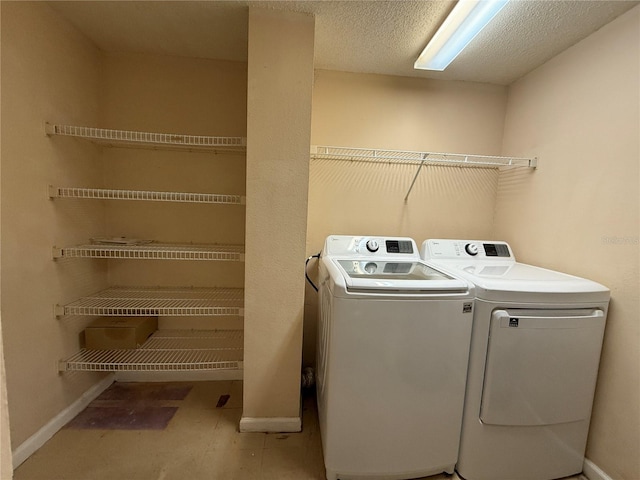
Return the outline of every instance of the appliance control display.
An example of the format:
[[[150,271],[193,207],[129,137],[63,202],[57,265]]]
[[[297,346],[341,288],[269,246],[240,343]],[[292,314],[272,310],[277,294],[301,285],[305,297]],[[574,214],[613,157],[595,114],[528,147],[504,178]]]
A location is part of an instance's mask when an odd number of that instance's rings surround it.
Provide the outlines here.
[[[386,240],[386,247],[387,253],[413,254],[413,249],[411,241],[399,240]]]
[[[465,250],[468,254],[472,256],[476,256],[479,252],[477,244],[469,243],[465,245]]]
[[[379,245],[376,239],[371,239],[367,241],[366,246],[367,250],[371,252],[375,252],[379,250]]]
[[[506,244],[483,244],[484,249],[486,257],[510,257],[509,250]]]

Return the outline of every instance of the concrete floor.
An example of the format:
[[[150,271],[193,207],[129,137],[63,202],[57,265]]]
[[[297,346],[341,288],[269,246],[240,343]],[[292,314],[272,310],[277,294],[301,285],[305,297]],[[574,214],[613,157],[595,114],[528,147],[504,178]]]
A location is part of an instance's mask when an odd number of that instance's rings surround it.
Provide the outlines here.
[[[313,395],[303,397],[303,432],[290,434],[238,433],[238,426],[242,411],[242,382],[223,381],[219,382],[196,382],[182,385],[192,386],[189,392],[182,400],[152,398],[152,404],[159,407],[177,407],[176,413],[165,428],[160,430],[141,430],[121,429],[122,422],[116,428],[86,428],[68,427],[61,430],[14,472],[14,480],[251,480],[325,480],[325,475],[315,399]],[[428,480],[458,480],[457,476],[436,475]],[[111,398],[104,400],[99,398],[93,403],[100,406],[114,405]],[[141,404],[150,400],[129,397],[131,403]],[[227,402],[220,407],[221,397]]]

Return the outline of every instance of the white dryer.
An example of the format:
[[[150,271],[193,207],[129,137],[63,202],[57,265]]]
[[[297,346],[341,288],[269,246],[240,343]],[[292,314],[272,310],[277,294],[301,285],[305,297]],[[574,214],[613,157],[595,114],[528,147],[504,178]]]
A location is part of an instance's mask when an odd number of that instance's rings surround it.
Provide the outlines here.
[[[610,292],[606,287],[588,280],[516,262],[511,248],[506,242],[434,239],[423,242],[420,256],[440,268],[468,279],[475,284],[476,299],[460,451],[456,470],[466,480],[550,480],[577,474],[582,471]]]
[[[317,364],[317,396],[320,426],[327,479],[404,479],[421,477],[445,471],[452,473],[457,459],[472,321],[473,289],[469,282],[432,268],[420,260],[418,249],[413,239],[334,235],[327,238],[319,264],[319,314]]]

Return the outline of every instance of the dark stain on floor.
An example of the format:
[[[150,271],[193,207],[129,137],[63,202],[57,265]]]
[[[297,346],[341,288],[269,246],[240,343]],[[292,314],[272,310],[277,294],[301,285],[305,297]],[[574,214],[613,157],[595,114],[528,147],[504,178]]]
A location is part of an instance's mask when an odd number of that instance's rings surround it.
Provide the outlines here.
[[[152,383],[119,383],[115,382],[86,407],[83,411],[67,424],[64,428],[83,429],[138,430],[164,430],[178,410],[178,406],[168,406],[163,403],[185,400],[193,385]]]

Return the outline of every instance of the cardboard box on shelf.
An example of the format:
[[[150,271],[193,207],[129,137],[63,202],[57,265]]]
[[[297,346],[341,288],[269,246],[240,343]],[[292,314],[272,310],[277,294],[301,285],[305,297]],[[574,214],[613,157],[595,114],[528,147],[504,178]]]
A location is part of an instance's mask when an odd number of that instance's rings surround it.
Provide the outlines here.
[[[100,317],[88,325],[85,329],[85,345],[87,349],[96,349],[100,350],[117,349],[135,349],[144,343],[152,333],[156,331],[158,323],[157,317]]]

